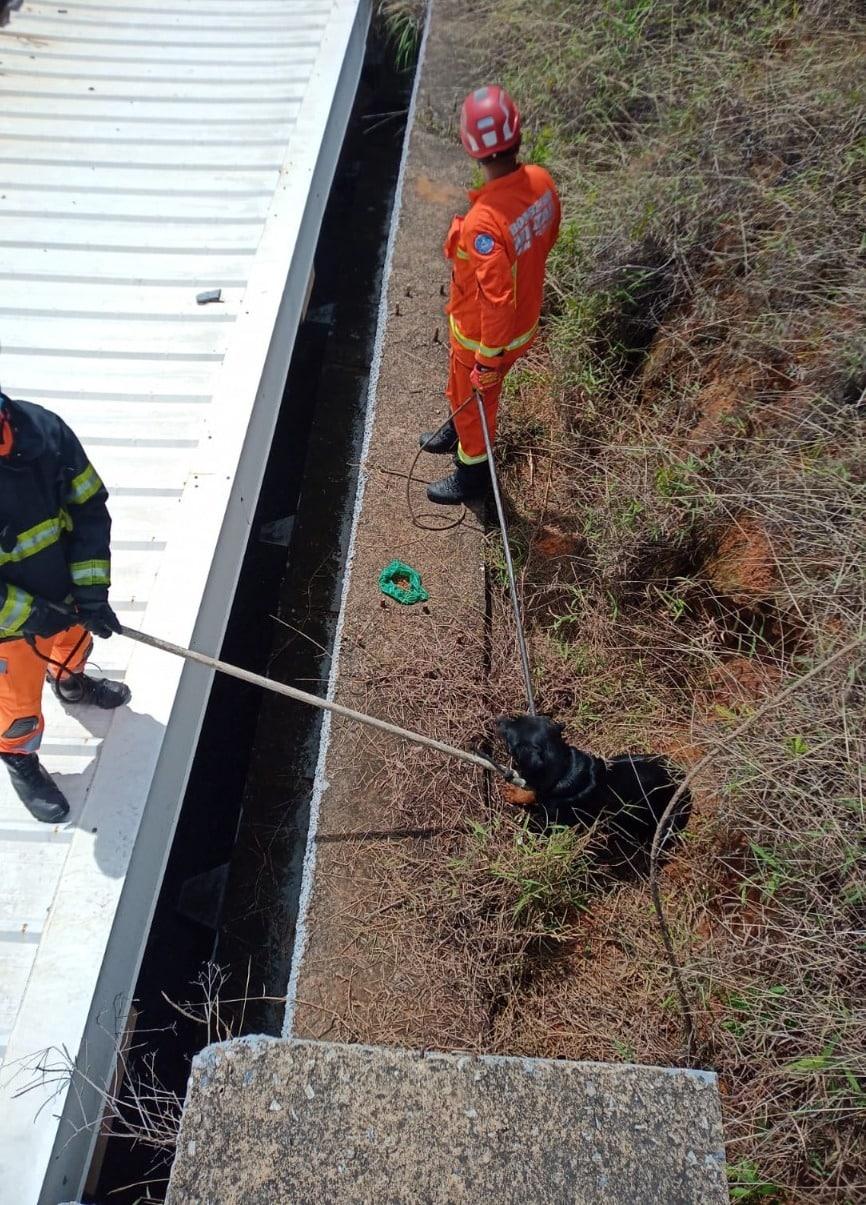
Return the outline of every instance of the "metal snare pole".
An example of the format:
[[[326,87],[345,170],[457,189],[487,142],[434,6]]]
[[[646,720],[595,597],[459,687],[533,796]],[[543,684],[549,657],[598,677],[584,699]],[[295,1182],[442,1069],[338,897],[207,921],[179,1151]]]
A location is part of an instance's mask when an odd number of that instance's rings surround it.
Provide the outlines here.
[[[474,390],[480,416],[494,497],[502,539],[507,571],[511,601],[516,623],[517,639],[523,674],[529,715],[537,715],[536,711],[529,659],[520,605],[518,598],[512,558],[493,454],[483,397],[480,390]]]

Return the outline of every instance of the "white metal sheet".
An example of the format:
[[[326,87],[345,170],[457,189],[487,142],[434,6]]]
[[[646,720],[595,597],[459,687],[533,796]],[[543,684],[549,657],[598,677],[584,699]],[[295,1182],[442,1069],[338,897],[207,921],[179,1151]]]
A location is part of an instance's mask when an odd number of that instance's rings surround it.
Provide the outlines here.
[[[179,324],[167,321],[136,322],[130,319],[103,320],[97,330],[93,318],[58,315],[54,317],[30,313],[0,316],[4,338],[3,346],[4,354],[12,348],[56,355],[59,348],[71,349],[87,355],[112,355],[151,354],[156,351],[220,361],[231,332],[230,325],[198,323]]]
[[[159,57],[148,63],[136,58],[133,62],[119,62],[115,55],[101,59],[90,57],[85,63],[77,62],[74,55],[40,56],[7,53],[0,55],[3,71],[10,80],[19,80],[21,88],[33,88],[32,80],[87,81],[102,89],[104,81],[115,81],[125,84],[127,92],[131,84],[176,83],[176,72]],[[272,88],[304,83],[315,57],[310,53],[299,64],[294,56],[288,66],[286,62],[264,59],[255,63],[238,62],[233,58],[218,67],[210,61],[186,63],[183,77],[187,82],[214,87],[269,84]]]
[[[107,164],[101,169],[90,160],[66,164],[43,156],[36,161],[19,156],[17,146],[3,143],[0,129],[0,144],[3,150],[3,191],[23,187],[36,187],[43,191],[49,204],[53,205],[57,193],[82,192],[91,198],[122,196],[177,198],[180,206],[191,196],[202,198],[214,196],[272,198],[279,170],[246,169],[242,171],[212,167],[161,166],[158,177],[146,166]]]
[[[113,495],[112,601],[124,623],[216,651],[226,621],[286,369],[322,212],[360,68],[369,4],[364,0],[72,0],[59,4],[27,0],[0,31],[0,378],[4,391],[56,409],[76,431]],[[68,1124],[75,1100],[53,1085],[16,1097],[44,1050],[63,1048],[85,1060],[91,1076],[111,1072],[111,1049],[103,1049],[104,1015],[128,997],[167,851],[210,679],[122,639],[96,642],[92,661],[105,675],[131,683],[133,704],[115,713],[65,708],[46,690],[43,759],[71,800],[70,820],[61,827],[32,821],[0,772],[0,1200],[30,1205],[75,1197],[93,1136]],[[196,293],[221,288],[221,302],[200,307]]]
[[[32,397],[40,388],[58,390],[73,387],[81,394],[96,394],[101,391],[133,392],[137,395],[146,397],[149,392],[160,393],[177,390],[179,396],[202,396],[211,390],[215,366],[210,362],[182,361],[171,362],[156,355],[148,359],[98,359],[91,349],[83,349],[79,357],[66,355],[66,349],[55,355],[42,355],[31,352],[18,352],[7,346],[2,351],[4,388],[15,394]],[[80,423],[83,412],[78,408],[76,412]]]
[[[114,287],[98,281],[88,281],[74,285],[62,282],[25,280],[12,278],[5,283],[0,295],[0,323],[6,314],[19,313],[41,314],[48,312],[63,315],[94,318],[98,321],[125,321],[131,316],[141,322],[163,321],[169,315],[177,323],[219,324],[234,321],[243,295],[243,287],[225,288],[218,303],[199,305],[194,292],[184,284],[165,287],[124,284]]]
[[[292,70],[303,64],[315,65],[317,44],[298,45],[298,38],[285,38],[276,43],[253,47],[236,45],[233,49],[182,45],[167,43],[145,50],[109,45],[90,46],[85,43],[57,41],[48,46],[43,39],[20,40],[16,46],[0,45],[0,65],[28,62],[53,67],[58,64],[77,64],[76,70],[85,70],[91,64],[110,64],[118,73],[141,72],[155,65],[164,70],[203,66],[212,71],[232,67],[258,68],[265,65],[286,67],[288,81],[293,78]]]
[[[53,143],[31,138],[23,129],[13,138],[4,131],[3,140],[10,148],[10,161],[21,165],[52,166],[75,162],[96,170],[101,168],[178,170],[206,172],[230,171],[238,169],[258,173],[278,171],[280,165],[278,149],[268,145],[239,146],[236,141],[205,144],[195,141],[195,131],[204,115],[204,106],[192,105],[184,113],[189,119],[178,138],[171,140],[144,142],[137,141],[87,140],[82,143],[73,143],[58,137]],[[257,122],[268,120],[268,114],[255,112],[254,107],[248,107],[245,114]],[[12,101],[5,105],[4,120],[13,114]],[[28,106],[31,116],[34,111],[25,98],[19,104]],[[187,139],[185,144],[179,141],[181,136]]]
[[[94,154],[95,148],[114,147],[118,150],[128,143],[146,142],[150,145],[171,147],[181,141],[189,143],[189,126],[196,125],[196,141],[214,154],[221,148],[233,147],[243,144],[259,147],[284,147],[293,121],[293,114],[287,110],[283,122],[268,121],[267,130],[262,130],[262,114],[243,117],[226,117],[223,122],[201,129],[201,123],[194,117],[168,119],[161,113],[145,118],[132,110],[121,112],[114,110],[99,115],[86,112],[70,113],[60,120],[31,106],[19,114],[20,130],[6,135],[7,141],[25,144],[24,150],[32,144],[38,148],[41,143],[55,144],[60,140],[80,147],[82,155]]]
[[[19,247],[28,250],[90,251],[103,250],[123,252],[130,248],[134,254],[156,252],[166,255],[211,255],[216,251],[228,256],[254,256],[262,224],[253,222],[227,223],[216,220],[206,223],[175,223],[165,219],[141,216],[136,219],[55,216],[43,219],[38,213],[11,214],[4,220],[0,240],[0,254],[6,262],[6,252]]]
[[[64,29],[52,32],[49,22],[28,17],[26,5],[16,20],[16,32],[25,44],[36,50],[73,46],[100,49],[113,46],[128,52],[139,49],[148,54],[156,53],[166,40],[177,48],[199,51],[212,48],[225,52],[235,46],[245,49],[271,49],[277,34],[275,30],[230,29],[226,28],[210,29],[203,24],[172,31],[164,27],[156,28],[144,22],[136,25],[120,21],[92,21],[88,23],[69,22]],[[315,47],[319,30],[314,19],[310,17],[292,22],[281,39],[284,45],[309,49]]]
[[[114,18],[138,22],[150,17],[163,23],[199,25],[202,16],[215,25],[230,24],[237,25],[264,21],[279,28],[285,20],[297,19],[306,13],[325,19],[330,11],[328,0],[301,0],[288,6],[284,0],[245,0],[242,8],[233,0],[210,0],[204,3],[191,3],[186,0],[147,0],[143,3],[111,3],[106,0],[70,0],[62,6],[67,16],[74,20],[97,20],[107,14]],[[27,8],[32,18],[39,16],[50,18],[56,15],[58,6],[54,3],[34,2]]]

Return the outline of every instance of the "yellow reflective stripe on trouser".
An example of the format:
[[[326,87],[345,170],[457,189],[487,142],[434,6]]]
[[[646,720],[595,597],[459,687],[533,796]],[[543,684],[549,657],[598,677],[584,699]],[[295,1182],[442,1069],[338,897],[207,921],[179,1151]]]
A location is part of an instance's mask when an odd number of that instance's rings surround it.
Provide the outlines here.
[[[88,463],[85,469],[71,481],[68,498],[68,502],[80,505],[86,502],[102,488],[102,482],[93,467]]]
[[[32,595],[12,585],[6,585],[6,600],[0,611],[0,630],[9,633],[17,633],[30,614],[32,602]]]
[[[51,545],[57,542],[63,529],[63,522],[60,516],[43,521],[18,535],[15,547],[9,552],[0,552],[0,565],[12,562],[19,562],[42,551]]]
[[[465,348],[474,352],[480,357],[489,358],[496,358],[504,352],[515,351],[529,342],[537,332],[538,322],[535,323],[529,331],[515,338],[504,348],[493,349],[475,340],[471,339],[463,333],[452,315],[449,318],[450,330],[456,341]]]
[[[78,586],[110,586],[110,565],[108,560],[90,560],[86,561],[70,563],[70,571],[73,582]]]
[[[458,442],[458,448],[457,455],[460,462],[465,465],[472,465],[485,462],[488,458],[486,452],[478,456],[473,457],[466,454],[462,446]]]

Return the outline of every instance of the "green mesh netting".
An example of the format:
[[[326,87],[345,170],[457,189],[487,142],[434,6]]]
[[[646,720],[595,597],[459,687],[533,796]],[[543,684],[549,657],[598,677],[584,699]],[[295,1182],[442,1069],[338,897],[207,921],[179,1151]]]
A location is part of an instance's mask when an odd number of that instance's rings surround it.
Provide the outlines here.
[[[402,605],[410,605],[428,600],[429,595],[422,585],[419,573],[414,569],[400,561],[394,560],[381,571],[379,579],[380,591]]]

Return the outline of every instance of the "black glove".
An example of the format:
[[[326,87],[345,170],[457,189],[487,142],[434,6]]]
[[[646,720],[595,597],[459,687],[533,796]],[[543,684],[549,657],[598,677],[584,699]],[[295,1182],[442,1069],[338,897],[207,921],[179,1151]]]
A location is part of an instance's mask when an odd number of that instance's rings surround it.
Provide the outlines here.
[[[113,610],[106,600],[98,602],[77,602],[77,619],[88,631],[101,638],[108,638],[114,633],[121,633],[121,625]]]
[[[50,638],[71,627],[76,623],[76,617],[70,608],[58,604],[54,604],[40,597],[35,597],[31,606],[30,613],[20,629],[22,635],[31,637]]]

